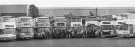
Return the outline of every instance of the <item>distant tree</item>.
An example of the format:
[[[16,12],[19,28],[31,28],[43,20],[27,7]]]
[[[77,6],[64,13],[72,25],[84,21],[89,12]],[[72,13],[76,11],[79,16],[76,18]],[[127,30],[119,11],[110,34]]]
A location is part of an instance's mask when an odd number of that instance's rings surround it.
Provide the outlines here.
[[[34,18],[39,16],[39,12],[38,8],[34,5],[30,5],[29,11],[29,15],[33,17],[34,17]]]
[[[66,17],[72,17],[73,15],[70,11],[69,14],[63,15]]]

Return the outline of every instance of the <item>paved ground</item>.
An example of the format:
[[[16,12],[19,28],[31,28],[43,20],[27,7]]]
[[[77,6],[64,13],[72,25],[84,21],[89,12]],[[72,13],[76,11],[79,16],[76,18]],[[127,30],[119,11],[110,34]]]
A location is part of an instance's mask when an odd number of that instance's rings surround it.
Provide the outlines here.
[[[0,42],[0,47],[135,47],[135,39],[66,39],[68,40],[64,39],[55,39],[53,40],[32,40],[22,41],[8,42]]]

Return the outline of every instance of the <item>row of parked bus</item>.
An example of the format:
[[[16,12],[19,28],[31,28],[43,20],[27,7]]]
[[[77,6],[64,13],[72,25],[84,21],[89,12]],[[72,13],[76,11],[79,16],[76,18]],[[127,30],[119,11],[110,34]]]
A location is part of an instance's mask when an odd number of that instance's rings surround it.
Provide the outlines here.
[[[68,19],[65,17],[40,17],[34,18],[26,16],[20,17],[5,16],[1,16],[0,19],[0,40],[7,40],[24,39],[44,39],[61,38],[86,38],[99,37],[103,38],[108,37],[135,37],[134,31],[133,27],[134,29],[134,24],[129,22],[129,21],[120,20],[104,21],[99,21],[95,20],[91,21],[87,21],[80,19],[77,18],[77,20],[75,19]],[[85,22],[85,23],[82,22],[86,21]],[[133,23],[133,20],[132,21]]]

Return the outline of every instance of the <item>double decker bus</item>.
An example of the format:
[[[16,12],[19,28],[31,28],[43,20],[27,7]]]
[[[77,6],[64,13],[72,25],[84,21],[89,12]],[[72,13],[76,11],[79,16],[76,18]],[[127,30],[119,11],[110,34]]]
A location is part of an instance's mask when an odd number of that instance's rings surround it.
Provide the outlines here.
[[[117,28],[117,33],[118,37],[131,37],[131,25],[129,24],[122,24],[124,25],[119,25]]]
[[[83,18],[72,18],[71,21],[70,25],[71,24],[70,26],[71,34],[72,39],[73,38],[78,38],[82,37],[83,32],[82,28],[83,30],[82,26],[83,28],[82,19]]]
[[[34,21],[32,17],[22,16],[24,17],[18,17],[17,20],[17,38],[20,39],[32,39],[34,36],[34,28],[33,30],[34,25]]]
[[[134,31],[133,33],[133,27],[134,21],[128,19],[126,20],[120,20],[116,22],[118,23],[116,28],[117,36],[120,37],[125,37],[123,38],[127,37],[125,38],[133,37],[134,33],[133,35]]]
[[[50,22],[49,17],[38,17],[34,20],[36,20],[36,25],[35,38],[42,39],[44,38],[47,39],[50,37]]]
[[[66,37],[67,27],[66,29],[67,25],[67,22],[65,17],[57,16],[59,17],[55,17],[54,20],[54,29],[53,27],[54,30],[52,36],[54,38],[65,38]]]
[[[1,25],[0,32],[0,40],[15,40],[16,38],[16,23],[15,25],[16,21],[15,23],[15,18],[14,18],[11,16],[3,16],[1,17],[0,18],[0,27]]]
[[[116,35],[116,31],[115,27],[116,25],[114,21],[102,21],[100,22],[101,32],[100,30],[101,34],[101,37],[104,37],[102,38],[107,37],[115,37]]]
[[[97,21],[86,21],[86,26],[85,24],[86,28],[86,33],[87,31],[86,36],[87,37],[91,37],[89,38],[94,37],[98,37],[99,35],[100,29],[99,22]]]

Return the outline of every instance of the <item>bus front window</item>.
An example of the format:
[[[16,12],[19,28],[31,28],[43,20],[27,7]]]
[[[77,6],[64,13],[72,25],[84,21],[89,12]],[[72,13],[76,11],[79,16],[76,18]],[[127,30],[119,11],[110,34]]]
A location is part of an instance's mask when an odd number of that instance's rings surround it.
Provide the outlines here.
[[[113,26],[111,25],[102,25],[102,30],[113,30]]]
[[[15,32],[13,29],[10,29],[8,28],[4,30],[4,34],[11,34]]]
[[[31,18],[21,18],[21,21],[19,22],[29,22],[30,19],[31,21]]]
[[[20,32],[23,33],[32,33],[28,30],[31,30],[27,28],[23,28],[23,30],[22,28]]]
[[[57,23],[57,26],[65,26],[65,24],[63,23]]]
[[[128,25],[120,25],[119,28],[119,30],[128,30]]]

